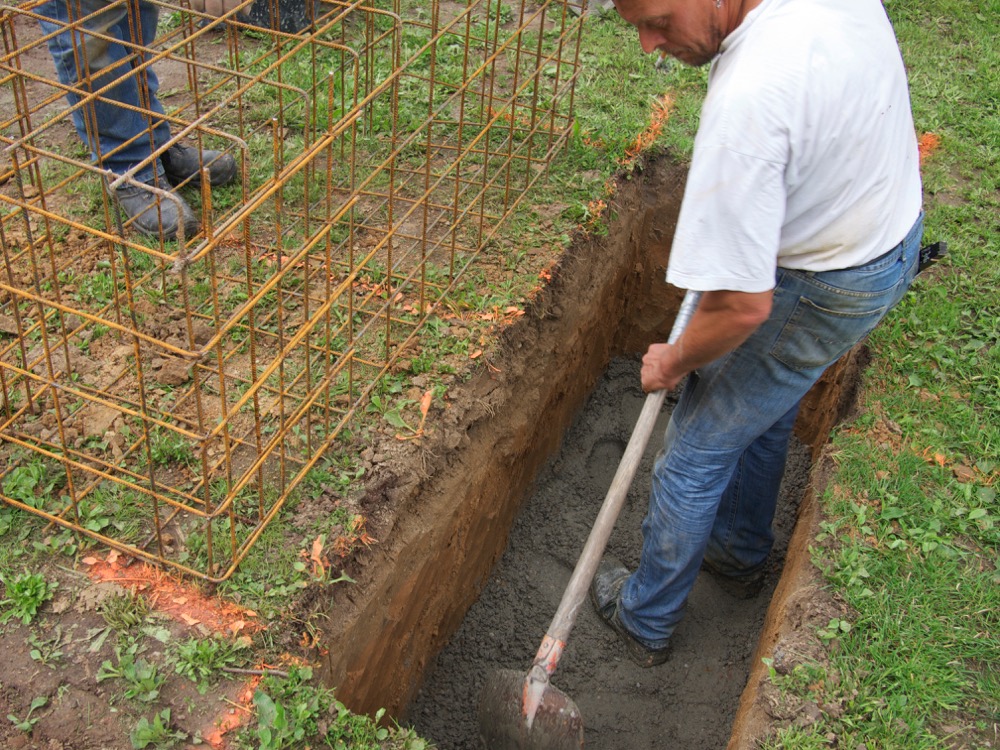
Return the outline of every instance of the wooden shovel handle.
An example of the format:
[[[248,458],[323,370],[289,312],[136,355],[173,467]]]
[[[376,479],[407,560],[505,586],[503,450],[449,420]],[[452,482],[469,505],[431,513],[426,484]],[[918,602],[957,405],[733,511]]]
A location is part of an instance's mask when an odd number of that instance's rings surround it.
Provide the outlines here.
[[[553,673],[589,587],[619,515],[665,398],[666,391],[660,390],[648,394],[618,468],[557,610],[536,657],[535,664],[542,666],[548,675]],[[668,342],[673,345],[684,331],[698,304],[700,293],[688,290],[674,322]]]

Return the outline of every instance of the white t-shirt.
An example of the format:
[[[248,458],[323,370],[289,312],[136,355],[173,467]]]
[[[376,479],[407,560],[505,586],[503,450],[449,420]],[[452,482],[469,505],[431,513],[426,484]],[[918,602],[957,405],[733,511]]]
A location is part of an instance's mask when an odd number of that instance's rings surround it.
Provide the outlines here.
[[[918,155],[905,71],[892,29],[880,0],[763,0],[725,40],[713,63],[667,273],[669,283],[686,289],[761,292],[774,288],[776,266],[816,271],[858,266],[890,250],[903,239],[920,212],[921,194]]]

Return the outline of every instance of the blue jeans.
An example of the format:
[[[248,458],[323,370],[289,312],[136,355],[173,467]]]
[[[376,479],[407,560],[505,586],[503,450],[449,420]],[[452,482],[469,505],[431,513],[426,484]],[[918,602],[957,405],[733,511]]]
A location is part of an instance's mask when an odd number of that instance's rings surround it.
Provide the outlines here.
[[[778,268],[771,315],[740,347],[689,376],[665,433],[664,448],[654,467],[648,512],[643,524],[643,545],[639,566],[623,585],[618,611],[623,625],[649,648],[663,648],[680,619],[704,557],[723,575],[746,576],[762,570],[773,543],[771,527],[790,436],[801,399],[827,367],[868,334],[905,293],[917,272],[922,215],[899,246],[865,265],[838,271],[807,272]]]
[[[154,117],[149,113],[163,114],[164,110],[157,97],[159,82],[151,67],[137,73],[132,68],[145,59],[129,44],[147,47],[155,40],[158,16],[158,7],[144,0],[113,4],[106,0],[51,0],[38,7],[38,13],[52,20],[39,22],[45,34],[62,31],[47,41],[60,82],[84,94],[115,84],[104,95],[72,113],[73,123],[82,141],[89,146],[95,163],[120,174],[149,159],[153,150],[165,144],[170,136],[169,125],[162,119]],[[156,160],[143,166],[134,176],[139,181],[148,182],[163,173],[162,165]],[[134,38],[130,26],[130,18],[137,7],[138,15],[133,20],[138,38]],[[67,98],[72,106],[80,101],[78,94],[68,93]],[[83,20],[74,31],[67,30],[66,24]],[[106,35],[126,45],[97,37],[94,33]],[[122,106],[118,103],[145,110],[141,112]]]

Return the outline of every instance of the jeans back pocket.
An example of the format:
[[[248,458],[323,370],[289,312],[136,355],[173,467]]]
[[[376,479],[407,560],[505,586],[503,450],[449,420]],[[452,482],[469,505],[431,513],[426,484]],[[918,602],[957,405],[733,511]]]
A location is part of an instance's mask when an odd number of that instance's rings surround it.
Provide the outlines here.
[[[794,310],[787,320],[770,351],[771,355],[793,370],[803,370],[827,366],[838,359],[876,326],[889,308],[884,305],[871,310],[855,311],[837,311],[824,308],[804,297],[799,297]]]

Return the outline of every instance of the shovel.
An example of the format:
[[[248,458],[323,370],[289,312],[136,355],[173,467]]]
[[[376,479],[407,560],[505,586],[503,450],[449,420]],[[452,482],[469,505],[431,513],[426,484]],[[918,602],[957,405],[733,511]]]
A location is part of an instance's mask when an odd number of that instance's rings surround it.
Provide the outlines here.
[[[577,615],[611,534],[667,393],[661,389],[648,395],[610,487],[554,617],[537,652],[532,666],[527,674],[512,670],[499,670],[488,678],[481,693],[479,708],[480,735],[487,750],[575,750],[583,747],[584,731],[582,716],[574,701],[548,681],[556,668]],[[697,307],[700,293],[688,290],[677,314],[668,342],[672,344],[679,338]]]

